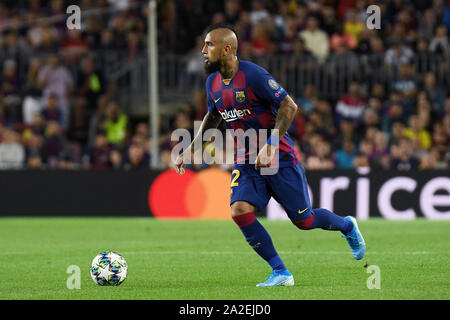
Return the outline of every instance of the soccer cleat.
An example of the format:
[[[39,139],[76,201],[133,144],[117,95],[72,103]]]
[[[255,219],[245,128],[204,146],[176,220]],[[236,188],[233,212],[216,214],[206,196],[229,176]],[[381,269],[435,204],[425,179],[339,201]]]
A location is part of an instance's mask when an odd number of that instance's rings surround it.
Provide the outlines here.
[[[351,231],[344,235],[342,236],[346,238],[346,239],[351,249],[351,251],[353,255],[356,260],[359,260],[363,258],[365,254],[366,245],[361,233],[359,230],[356,219],[350,216],[348,216],[343,219],[350,221],[353,225],[353,227]]]
[[[280,271],[274,270],[270,275],[268,279],[264,282],[256,285],[258,287],[266,287],[285,286],[293,286],[294,284],[294,278],[291,273],[287,270]]]

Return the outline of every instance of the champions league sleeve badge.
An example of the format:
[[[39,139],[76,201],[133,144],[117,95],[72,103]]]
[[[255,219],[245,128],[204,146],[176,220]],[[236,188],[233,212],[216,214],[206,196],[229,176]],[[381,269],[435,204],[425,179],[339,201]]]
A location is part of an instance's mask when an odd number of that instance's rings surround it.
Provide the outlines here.
[[[273,79],[269,79],[268,81],[268,85],[274,90],[277,90],[279,88],[279,84]]]

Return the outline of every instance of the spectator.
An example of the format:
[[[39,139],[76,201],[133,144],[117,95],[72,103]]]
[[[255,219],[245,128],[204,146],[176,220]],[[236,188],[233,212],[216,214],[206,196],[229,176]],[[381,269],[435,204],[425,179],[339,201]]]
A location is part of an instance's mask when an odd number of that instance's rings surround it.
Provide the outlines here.
[[[185,57],[186,62],[186,66],[185,83],[188,84],[194,84],[194,86],[199,88],[203,85],[203,81],[205,76],[204,65],[204,58],[202,52],[202,48],[204,44],[202,37],[198,36],[196,39],[196,45]]]
[[[86,111],[86,106],[87,102],[85,96],[80,96],[76,98],[71,117],[69,127],[67,134],[68,140],[72,143],[76,144],[76,148],[81,150],[82,146],[86,145],[88,140],[89,123],[89,119],[88,115]],[[75,151],[78,153],[79,151]]]
[[[408,47],[403,44],[398,40],[394,41],[391,46],[386,52],[385,59],[386,64],[390,70],[397,68],[401,64],[406,64],[410,63],[414,55],[413,51]]]
[[[118,104],[114,101],[108,102],[105,112],[105,120],[103,126],[107,136],[108,142],[115,145],[121,145],[125,140],[127,131],[128,121],[128,116],[121,112]]]
[[[42,110],[41,99],[40,100],[41,92],[39,89],[35,88],[30,88],[27,93],[23,100],[22,111],[23,119],[23,123],[27,125],[31,124],[31,123],[33,119],[36,114],[40,114]]]
[[[105,119],[105,113],[106,107],[109,101],[107,96],[105,95],[101,95],[97,100],[96,110],[90,117],[89,121],[88,140],[88,145],[92,145],[94,142],[95,137],[97,133],[103,130],[104,123]]]
[[[329,37],[331,37],[335,31],[341,25],[336,18],[335,11],[332,5],[324,5],[322,9],[323,19],[322,29],[326,32]]]
[[[3,73],[0,79],[0,98],[3,97],[4,109],[4,117],[8,123],[13,124],[19,122],[22,118],[22,113],[20,91],[20,87],[19,78],[17,72],[17,66],[15,60],[6,60],[3,64]]]
[[[352,121],[344,118],[340,121],[339,126],[338,134],[335,140],[334,144],[335,148],[333,149],[338,149],[342,148],[344,143],[346,140],[350,140],[355,144],[359,143],[359,136],[357,132],[355,131],[354,126]]]
[[[384,132],[390,132],[392,127],[392,124],[396,122],[403,122],[405,118],[403,105],[397,101],[395,97],[396,93],[391,95],[395,98],[391,100],[391,104],[386,108],[385,113],[383,119],[382,128]]]
[[[114,169],[120,169],[122,164],[123,159],[122,154],[119,150],[115,149],[113,149],[110,153],[110,159],[111,167]]]
[[[434,53],[441,54],[445,52],[448,42],[447,31],[448,33],[447,27],[443,24],[437,27],[435,35],[431,41],[429,46],[429,50]]]
[[[399,71],[399,78],[394,82],[392,87],[393,91],[399,92],[401,95],[401,99],[402,103],[408,107],[407,109],[411,108],[411,103],[412,105],[414,97],[417,93],[418,87],[418,82],[416,78],[413,74],[413,69],[411,65],[407,64],[401,64]]]
[[[339,123],[343,118],[347,119],[352,120],[354,124],[359,124],[361,120],[367,105],[366,99],[362,96],[360,86],[358,82],[353,81],[350,86],[349,93],[341,98],[338,102],[336,106],[336,123]]]
[[[282,34],[280,37],[279,42],[279,51],[282,53],[291,55],[292,54],[294,50],[295,42],[298,38],[297,35],[296,22],[294,18],[292,17],[287,17],[286,21],[284,24],[284,30],[281,30]]]
[[[377,131],[375,134],[374,141],[374,146],[375,150],[373,159],[373,163],[378,167],[384,168],[385,169],[389,169],[390,156],[389,152],[388,143],[388,138],[387,134],[381,131]]]
[[[227,23],[233,25],[238,21],[240,10],[241,12],[240,0],[225,0],[224,7],[226,22]]]
[[[402,139],[397,147],[397,145],[392,146],[395,148],[391,152],[393,157],[390,164],[390,168],[396,170],[402,170],[406,171],[414,169],[417,169],[419,165],[419,161],[411,155],[412,151],[411,146],[411,142],[406,139]]]
[[[416,43],[416,72],[421,75],[430,72],[434,69],[435,57],[436,56],[431,55],[428,49],[429,45],[428,39],[424,38],[419,38]]]
[[[400,143],[400,140],[404,138],[404,134],[405,126],[402,121],[398,121],[394,122],[391,129],[389,141],[389,145],[390,147],[394,145],[396,145]]]
[[[39,135],[43,135],[45,134],[46,126],[46,122],[42,114],[40,113],[36,113],[33,117],[33,119],[30,125],[27,129],[24,130],[23,134],[23,138],[26,140],[29,136],[31,133],[35,133]]]
[[[336,50],[330,54],[327,60],[327,64],[329,69],[328,76],[337,79],[340,75],[341,79],[347,83],[351,81],[349,80],[356,77],[355,76],[359,70],[358,67],[357,56],[351,51],[347,47],[342,41],[336,46]],[[343,76],[338,74],[342,67],[343,67],[347,70],[344,77]]]
[[[25,151],[23,145],[19,141],[19,135],[15,131],[5,128],[0,131],[0,169],[6,170],[9,169],[20,169],[24,165],[25,157]]]
[[[336,158],[337,168],[344,169],[350,169],[353,167],[353,163],[355,158],[358,153],[352,140],[348,139],[343,142],[343,147],[336,152]]]
[[[293,72],[293,76],[297,76],[297,68],[301,66],[301,69],[306,70],[314,68],[317,64],[317,60],[308,49],[306,49],[304,41],[301,37],[294,40],[294,50],[288,62],[290,67],[288,72]]]
[[[334,163],[331,152],[331,147],[329,143],[322,139],[314,146],[314,153],[317,158],[318,158],[320,165],[321,169],[333,169],[334,167]]]
[[[353,8],[349,8],[347,11],[347,17],[345,22],[344,23],[344,33],[352,35],[356,40],[357,44],[360,40],[360,37],[365,28],[365,26],[358,18],[356,10]]]
[[[107,137],[105,132],[100,132],[96,135],[94,145],[90,146],[87,150],[85,156],[83,157],[84,165],[86,169],[92,168],[97,169],[103,169],[111,167],[110,155],[114,148],[110,145],[108,143]]]
[[[143,169],[148,168],[150,161],[149,155],[145,151],[143,146],[139,144],[134,144],[132,145],[131,145],[128,151],[127,156],[124,161],[123,166],[124,170],[139,169]]]
[[[88,46],[86,40],[82,36],[81,31],[77,29],[69,29],[66,34],[67,36],[61,43],[61,51],[65,59],[65,62],[68,64],[76,63],[80,61],[83,54],[87,53]]]
[[[59,57],[57,54],[52,54],[49,58],[48,63],[39,71],[38,80],[40,88],[43,89],[43,99],[46,100],[47,96],[51,93],[55,94],[58,100],[58,105],[60,106],[63,117],[63,128],[67,128],[69,121],[69,99],[73,83],[73,77],[65,66],[61,65]]]
[[[44,156],[43,151],[43,137],[36,133],[32,132],[29,138],[26,142],[26,163],[28,167],[34,169],[38,169],[42,167],[44,162],[43,160]]]
[[[54,121],[49,121],[47,125],[45,135],[44,137],[43,150],[45,157],[44,162],[51,168],[57,168],[60,161],[66,160],[68,156],[68,145],[67,140],[63,132],[61,127],[58,122]]]
[[[353,162],[353,166],[354,168],[367,167],[371,167],[371,164],[368,156],[360,153],[356,155]]]
[[[46,122],[51,121],[55,121],[62,125],[63,120],[63,116],[61,111],[58,105],[57,104],[57,96],[52,93],[50,93],[47,97],[47,101],[41,113],[43,117]]]
[[[367,108],[364,112],[363,119],[364,126],[367,128],[374,127],[379,127],[380,125],[380,120],[377,111],[371,108]]]
[[[89,49],[100,49],[101,47],[101,22],[97,20],[94,16],[91,16],[86,19],[86,26],[84,30],[82,30],[82,36],[86,41],[86,45],[87,45]]]
[[[253,29],[252,38],[251,45],[252,43],[252,52],[254,56],[260,56],[265,54],[268,52],[270,40],[269,38],[267,29],[265,24],[260,22],[259,22],[254,25]]]
[[[311,113],[314,107],[315,93],[314,85],[310,84],[307,84],[304,88],[303,95],[297,99],[297,102],[300,107],[305,114],[308,115]]]
[[[319,29],[318,25],[318,21],[316,17],[310,16],[307,20],[307,27],[305,31],[300,32],[299,36],[305,41],[305,45],[308,50],[312,52],[313,55],[322,61],[328,56],[329,52],[329,42],[328,35],[323,31]]]
[[[269,16],[269,12],[265,9],[261,0],[253,0],[252,3],[252,9],[249,15],[250,23],[254,26],[258,23],[266,22],[268,20]]]
[[[440,158],[444,156],[447,151],[450,151],[450,137],[447,137],[444,127],[443,123],[437,122],[439,123],[434,124],[434,126],[432,136],[432,143],[433,149],[437,151],[440,155],[438,158]]]
[[[409,119],[409,127],[404,129],[403,136],[411,140],[418,139],[420,143],[420,148],[427,150],[431,147],[432,142],[431,138],[430,133],[421,126],[417,115],[412,115]]]
[[[431,101],[432,107],[433,112],[435,113],[437,117],[441,117],[444,112],[444,107],[445,93],[442,87],[438,86],[437,87],[435,74],[430,72],[425,75],[424,88],[425,92]]]
[[[359,154],[365,155],[369,160],[370,163],[374,163],[373,162],[375,155],[375,148],[374,144],[371,140],[367,139],[364,139],[360,142],[359,147]]]
[[[83,59],[81,63],[81,72],[78,77],[77,82],[77,86],[78,94],[84,96],[86,99],[87,104],[86,107],[88,113],[93,113],[95,109],[95,104],[100,95],[105,92],[105,81],[102,73],[97,70],[94,70],[94,62],[93,57],[89,56]]]
[[[29,90],[38,90],[39,88],[38,75],[39,71],[42,67],[42,59],[38,57],[32,57],[31,59],[30,57],[29,65],[25,82],[25,88]]]
[[[433,35],[436,25],[436,18],[437,18],[433,9],[429,8],[424,13],[420,20],[417,33],[419,37],[431,39]]]
[[[241,46],[243,42],[250,42],[251,40],[251,34],[252,26],[249,13],[246,11],[241,11],[240,16],[239,14],[239,19],[235,26],[235,29],[238,35],[238,39],[240,42],[238,46],[238,50],[240,50],[239,46]]]
[[[426,150],[422,148],[421,149],[420,140],[417,138],[415,138],[411,140],[411,155],[415,158],[419,160],[419,163],[422,159],[425,156],[430,153]]]

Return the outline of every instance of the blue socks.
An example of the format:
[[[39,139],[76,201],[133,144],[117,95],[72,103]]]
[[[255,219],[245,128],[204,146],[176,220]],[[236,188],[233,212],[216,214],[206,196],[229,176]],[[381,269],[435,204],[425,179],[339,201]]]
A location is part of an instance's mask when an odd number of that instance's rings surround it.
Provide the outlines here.
[[[254,249],[256,253],[269,263],[273,270],[280,271],[286,270],[286,268],[274,247],[270,236],[264,228],[257,220],[253,212],[249,212],[232,218],[241,230],[250,246]]]
[[[314,214],[314,221],[311,227],[311,229],[317,228],[321,228],[325,230],[338,230],[345,234],[351,231],[353,227],[353,225],[350,221],[346,220],[340,216],[326,209],[322,208],[319,208],[311,210]]]
[[[261,224],[257,220],[253,212],[249,212],[232,218],[239,227],[244,235],[246,240],[256,253],[266,261],[267,261],[274,271],[279,271],[281,272],[287,270],[283,262],[275,249],[270,236]],[[349,232],[353,229],[353,224],[349,221],[341,217],[326,209],[320,208],[312,210],[310,218],[292,222],[301,229],[308,230],[318,228],[326,230],[338,230],[345,234]]]
[[[306,230],[314,229],[319,228],[326,230],[338,230],[345,234],[351,231],[353,227],[353,225],[350,221],[346,220],[340,216],[326,209],[322,208],[311,209],[311,217],[301,220],[293,221],[294,224],[301,229]]]

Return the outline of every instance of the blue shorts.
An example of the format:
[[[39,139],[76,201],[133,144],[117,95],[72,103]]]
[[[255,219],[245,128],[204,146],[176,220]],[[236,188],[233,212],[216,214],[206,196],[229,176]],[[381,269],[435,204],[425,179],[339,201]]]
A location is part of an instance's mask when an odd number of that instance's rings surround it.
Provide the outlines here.
[[[262,175],[255,169],[254,165],[235,165],[232,172],[231,193],[230,205],[237,201],[245,201],[256,207],[259,211],[265,208],[272,196],[283,207],[292,221],[302,220],[311,217],[311,205],[309,197],[307,182],[304,169],[300,163],[295,166],[279,168],[278,172],[274,175]]]

